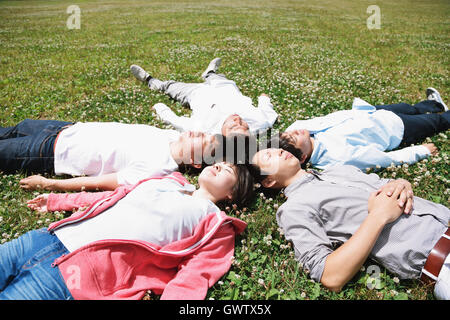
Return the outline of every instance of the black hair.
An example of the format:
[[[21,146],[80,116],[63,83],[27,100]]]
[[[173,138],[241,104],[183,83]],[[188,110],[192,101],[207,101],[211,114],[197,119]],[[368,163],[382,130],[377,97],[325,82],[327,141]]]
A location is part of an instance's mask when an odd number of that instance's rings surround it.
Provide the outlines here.
[[[215,158],[215,162],[225,162],[231,164],[237,178],[237,182],[233,188],[231,201],[235,204],[240,207],[247,205],[254,195],[254,178],[249,171],[248,167],[257,149],[257,144],[256,139],[253,135],[249,135],[237,133],[234,133],[227,136],[222,136],[222,142],[220,145],[219,149],[216,149]]]
[[[190,164],[186,164],[183,162],[178,165],[179,171],[182,173],[187,173],[198,174],[206,167],[220,161],[216,161],[217,154],[219,155],[219,159],[226,149],[225,145],[226,145],[227,138],[221,134],[215,134],[214,137],[215,137],[216,145],[211,155],[202,154],[202,159],[201,166],[198,168],[194,167]]]
[[[255,192],[254,191],[254,178],[250,173],[246,165],[238,164],[233,164],[232,167],[237,177],[237,181],[233,188],[232,193],[232,197],[231,201],[240,207],[244,207],[249,204],[250,200],[254,197]]]
[[[294,143],[290,137],[283,134],[286,132],[282,132],[273,136],[270,140],[268,149],[272,146],[277,146],[282,149],[289,152],[299,160],[302,168],[305,169],[308,161],[308,159],[302,162],[303,151],[295,147]]]
[[[232,164],[241,165],[247,165],[251,162],[252,158],[257,151],[257,144],[255,136],[236,133],[226,136],[222,136],[222,142],[218,148],[216,148],[215,158],[215,162],[219,162],[223,161]]]

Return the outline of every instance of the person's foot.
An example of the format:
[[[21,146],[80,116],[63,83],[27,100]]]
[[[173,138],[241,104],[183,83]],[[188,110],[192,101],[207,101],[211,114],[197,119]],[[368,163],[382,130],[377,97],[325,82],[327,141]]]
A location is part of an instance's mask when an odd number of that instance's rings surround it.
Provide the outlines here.
[[[132,73],[136,78],[137,79],[142,82],[148,82],[152,77],[141,67],[137,65],[131,65],[130,69]]]
[[[216,72],[221,63],[221,58],[214,58],[209,64],[205,71],[201,75],[203,79],[205,79],[208,73],[212,72]]]
[[[438,91],[435,89],[431,87],[430,87],[426,89],[426,92],[427,100],[432,100],[438,102],[443,106],[444,110],[444,111],[448,111],[448,107],[447,106],[443,101]]]

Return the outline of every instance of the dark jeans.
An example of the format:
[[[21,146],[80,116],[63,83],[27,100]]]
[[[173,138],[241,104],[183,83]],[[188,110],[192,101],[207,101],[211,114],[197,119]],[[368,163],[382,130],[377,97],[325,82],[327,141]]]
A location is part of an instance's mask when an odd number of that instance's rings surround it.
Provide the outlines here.
[[[57,134],[61,131],[63,127],[73,123],[69,122],[50,120],[35,120],[27,119],[12,127],[0,127],[0,171],[7,173],[14,173],[21,170],[26,172],[45,173],[54,173],[54,144]]]
[[[389,105],[379,105],[374,107],[378,110],[383,109],[393,112],[402,119],[404,126],[404,133],[401,145],[407,146],[421,142],[427,137],[430,137],[440,132],[447,131],[450,127],[450,111],[439,113],[443,111],[443,106],[438,102],[429,100],[425,100],[414,105],[411,105],[404,103]]]

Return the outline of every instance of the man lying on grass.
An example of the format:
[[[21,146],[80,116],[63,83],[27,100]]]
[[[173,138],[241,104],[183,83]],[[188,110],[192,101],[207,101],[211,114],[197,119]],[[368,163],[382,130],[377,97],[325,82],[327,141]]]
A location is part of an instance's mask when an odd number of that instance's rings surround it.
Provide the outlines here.
[[[186,83],[170,80],[164,81],[154,78],[142,68],[136,65],[131,65],[131,71],[137,79],[147,84],[150,89],[165,93],[183,105],[189,106],[192,110],[192,117],[179,117],[169,107],[162,103],[155,104],[154,108],[161,119],[178,130],[183,131],[192,130],[227,136],[232,133],[249,134],[261,133],[272,127],[278,116],[274,110],[269,97],[263,93],[258,99],[258,108],[254,107],[251,98],[244,96],[239,89],[234,81],[228,79],[222,74],[216,73],[221,61],[220,57],[212,60],[202,75],[205,83]]]
[[[251,172],[264,188],[283,189],[288,200],[277,210],[276,219],[287,239],[293,243],[296,258],[310,273],[311,278],[333,291],[338,292],[356,274],[368,257],[374,260],[402,279],[414,279],[426,274],[438,281],[434,291],[437,298],[450,299],[450,262],[448,256],[450,250],[449,231],[450,210],[446,207],[414,196],[410,183],[402,179],[393,180],[381,179],[375,173],[366,174],[354,166],[346,165],[331,166],[320,173],[314,170],[306,171],[301,168],[299,160],[289,152],[279,148],[269,148],[258,151],[253,157]],[[432,274],[424,269],[425,262],[433,260],[430,253],[438,241],[444,242],[444,250],[442,262],[447,257],[443,267]]]
[[[30,190],[38,188],[57,191],[104,190],[113,190],[122,184],[135,184],[140,180],[155,174],[165,174],[173,172],[184,166],[200,168],[206,163],[213,164],[215,150],[222,145],[224,137],[220,135],[213,135],[196,132],[185,132],[181,134],[174,130],[164,130],[148,125],[107,122],[71,122],[48,120],[33,120],[27,119],[12,127],[0,128],[0,171],[11,173],[23,170],[27,172],[65,174],[75,176],[83,176],[70,179],[48,179],[41,176],[31,176],[20,181],[21,188]]]
[[[360,99],[355,99],[352,110],[345,110],[334,112],[325,116],[306,120],[298,120],[288,127],[285,132],[279,134],[279,146],[290,149],[295,156],[305,165],[308,161],[314,168],[325,169],[337,164],[344,164],[353,165],[363,170],[368,168],[387,167],[393,163],[397,165],[403,163],[411,164],[437,152],[437,148],[432,144],[426,144],[415,146],[409,146],[450,128],[450,113],[437,90],[430,87],[427,91],[427,100],[420,102],[413,106],[405,103],[373,106]],[[400,146],[404,147],[401,150],[390,151]]]
[[[218,208],[217,204],[230,202],[244,206],[253,195],[253,179],[245,166],[223,162],[205,168],[198,177],[198,190],[178,172],[163,176],[155,176],[141,181],[134,185],[124,185],[114,191],[40,195],[27,203],[31,209],[44,212],[79,209],[72,216],[52,224],[47,228],[31,231],[10,242],[0,245],[0,299],[141,299],[148,290],[158,295],[162,294],[161,299],[204,299],[209,288],[229,270],[234,250],[234,237],[246,228],[246,223],[236,218],[230,217]]]

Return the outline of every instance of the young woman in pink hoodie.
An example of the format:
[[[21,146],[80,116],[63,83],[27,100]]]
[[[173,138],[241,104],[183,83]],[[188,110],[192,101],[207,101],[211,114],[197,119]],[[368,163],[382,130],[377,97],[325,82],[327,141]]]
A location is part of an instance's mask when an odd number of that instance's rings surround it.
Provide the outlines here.
[[[31,210],[46,211],[78,210],[69,217],[54,223],[47,228],[31,231],[12,241],[0,246],[0,299],[141,299],[148,290],[161,295],[161,299],[204,299],[208,289],[229,270],[234,252],[234,237],[246,228],[246,222],[226,215],[216,204],[228,201],[242,206],[251,198],[253,191],[253,180],[246,167],[223,162],[205,168],[198,177],[198,190],[177,172],[164,176],[154,176],[132,185],[122,186],[113,191],[91,193],[43,194],[27,202]]]

